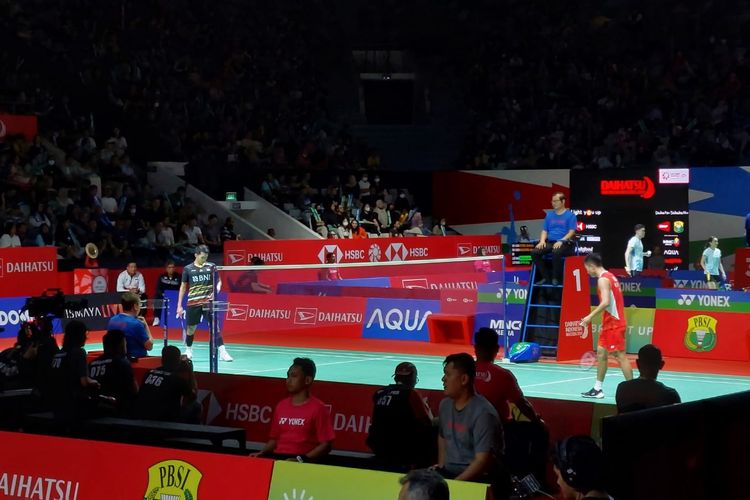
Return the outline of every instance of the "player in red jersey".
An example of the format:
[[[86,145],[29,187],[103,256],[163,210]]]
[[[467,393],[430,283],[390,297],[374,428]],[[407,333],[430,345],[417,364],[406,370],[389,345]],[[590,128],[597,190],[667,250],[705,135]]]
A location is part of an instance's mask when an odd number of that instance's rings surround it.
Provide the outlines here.
[[[602,388],[608,365],[608,353],[612,354],[618,361],[626,380],[631,380],[633,376],[630,362],[626,355],[625,334],[627,326],[624,312],[623,297],[618,279],[603,267],[601,255],[593,253],[584,258],[584,264],[589,275],[598,279],[597,286],[598,290],[599,304],[592,312],[581,320],[581,325],[586,329],[597,314],[602,313],[602,327],[597,346],[597,377],[594,387],[589,391],[582,393],[582,397],[600,399],[605,396]]]

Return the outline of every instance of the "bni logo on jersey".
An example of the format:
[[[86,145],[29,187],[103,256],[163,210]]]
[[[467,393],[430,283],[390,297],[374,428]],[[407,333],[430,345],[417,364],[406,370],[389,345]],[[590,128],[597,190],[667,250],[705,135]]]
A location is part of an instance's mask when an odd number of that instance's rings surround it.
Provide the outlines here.
[[[299,307],[295,309],[294,320],[294,324],[303,325],[315,325],[317,322],[318,308],[305,308]]]

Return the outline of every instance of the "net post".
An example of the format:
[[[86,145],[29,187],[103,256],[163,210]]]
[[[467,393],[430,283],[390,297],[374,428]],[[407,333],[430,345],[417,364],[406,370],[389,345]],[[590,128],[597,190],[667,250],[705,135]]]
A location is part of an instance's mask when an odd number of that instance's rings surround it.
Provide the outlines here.
[[[213,295],[211,299],[208,303],[209,331],[209,373],[218,373],[218,355],[216,343],[216,329],[217,327],[215,302],[217,298],[218,271],[215,265],[212,274],[212,283]]]
[[[507,286],[506,277],[506,267],[504,253],[501,262],[501,285],[503,292],[503,298],[501,307],[503,320],[503,354],[502,363],[510,363],[509,354],[509,333],[507,313],[507,299],[508,295],[506,287]]]
[[[161,315],[163,318],[163,333],[164,347],[168,346],[168,319],[170,315],[170,311],[169,307],[170,303],[169,299],[164,295],[162,299],[162,311]]]

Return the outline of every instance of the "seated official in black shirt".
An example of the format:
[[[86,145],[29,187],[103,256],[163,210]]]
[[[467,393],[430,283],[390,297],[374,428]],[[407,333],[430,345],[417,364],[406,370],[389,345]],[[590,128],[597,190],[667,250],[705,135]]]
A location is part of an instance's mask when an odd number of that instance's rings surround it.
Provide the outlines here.
[[[662,383],[657,381],[658,374],[665,364],[659,348],[651,344],[647,344],[639,350],[636,362],[639,370],[639,377],[619,384],[616,393],[616,401],[619,413],[623,413],[674,404],[681,402],[680,396],[675,389],[666,386]]]
[[[15,344],[11,347],[0,352],[0,391],[10,390],[24,388],[29,388],[33,386],[33,379],[23,372],[22,368],[24,361],[23,356],[31,341],[24,330],[20,329]]]
[[[200,405],[196,402],[197,392],[197,385],[192,364],[189,359],[182,357],[180,351],[176,346],[171,345],[163,348],[162,353],[162,366],[151,370],[146,374],[141,384],[136,403],[135,414],[136,418],[144,419],[191,423],[199,423],[201,410]]]
[[[65,328],[62,349],[53,356],[50,366],[49,377],[50,399],[55,418],[70,424],[88,415],[91,406],[89,402],[90,390],[99,388],[99,383],[88,376],[86,360],[86,353],[83,348],[87,337],[87,327],[81,322],[73,319]]]
[[[379,389],[373,396],[374,409],[367,443],[374,453],[379,467],[389,470],[398,471],[410,470],[415,467],[426,467],[435,462],[437,429],[432,425],[432,414],[420,395],[414,388],[417,382],[417,369],[412,363],[402,362],[396,368],[394,376],[395,383]]]
[[[165,273],[161,274],[157,281],[157,287],[156,300],[154,312],[153,326],[157,326],[164,321],[163,314],[164,307],[162,302],[165,298],[165,291],[179,291],[181,283],[181,273],[175,272],[175,263],[171,260],[167,260],[165,268]],[[171,310],[176,310],[176,304],[171,307]]]
[[[91,378],[99,382],[101,395],[114,399],[112,410],[103,413],[112,413],[119,416],[130,415],[138,390],[131,365],[126,356],[126,342],[124,333],[120,330],[109,330],[103,337],[103,343],[104,353],[89,364],[89,373]]]

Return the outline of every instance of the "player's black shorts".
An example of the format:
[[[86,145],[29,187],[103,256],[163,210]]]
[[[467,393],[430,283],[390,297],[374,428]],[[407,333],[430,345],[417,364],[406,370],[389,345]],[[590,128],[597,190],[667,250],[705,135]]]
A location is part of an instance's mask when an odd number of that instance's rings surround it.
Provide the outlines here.
[[[196,305],[194,306],[188,306],[186,312],[187,326],[193,326],[198,325],[201,321],[203,314],[203,305]]]

